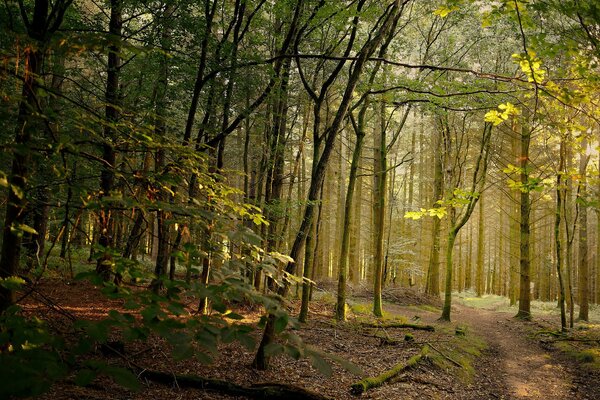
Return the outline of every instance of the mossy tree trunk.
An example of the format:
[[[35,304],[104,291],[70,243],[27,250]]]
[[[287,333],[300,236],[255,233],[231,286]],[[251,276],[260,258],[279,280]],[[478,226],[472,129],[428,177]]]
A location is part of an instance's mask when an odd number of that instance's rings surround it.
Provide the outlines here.
[[[520,263],[519,261],[520,273],[519,308],[516,317],[523,319],[531,319],[530,300],[531,302],[530,293],[531,272],[530,263],[530,223],[531,201],[529,189],[529,149],[531,137],[531,131],[527,125],[521,127],[520,144],[520,154],[519,161],[521,190],[520,197],[520,211],[519,218],[520,234],[519,239],[520,247]]]
[[[562,204],[564,191],[562,178],[564,173],[565,161],[564,140],[561,140],[560,148],[559,165],[556,178],[556,204],[554,230],[554,234],[556,258],[556,268],[559,287],[558,298],[558,303],[560,308],[561,320],[561,327],[562,331],[566,331],[567,327],[566,319],[565,300],[565,294],[564,281],[562,273],[562,243],[560,230],[562,215]]]
[[[476,293],[479,298],[484,294],[485,285],[484,284],[484,234],[485,236],[484,223],[485,220],[484,215],[484,195],[480,196],[479,211],[478,229],[477,248],[477,255],[476,278]]]
[[[579,225],[578,274],[579,320],[585,321],[589,321],[589,277],[588,254],[587,211],[586,199],[587,195],[587,187],[586,172],[589,159],[587,152],[587,139],[582,140],[581,148],[579,170],[579,188],[577,196],[576,206],[578,207]]]

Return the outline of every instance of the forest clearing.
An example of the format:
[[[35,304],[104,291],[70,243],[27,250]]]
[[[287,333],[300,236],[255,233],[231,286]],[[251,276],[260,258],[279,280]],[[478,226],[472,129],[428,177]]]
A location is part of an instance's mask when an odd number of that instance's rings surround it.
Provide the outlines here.
[[[597,0],[5,0],[0,9],[0,398],[194,398],[349,399],[353,398],[510,399],[598,399],[600,392],[600,6]]]

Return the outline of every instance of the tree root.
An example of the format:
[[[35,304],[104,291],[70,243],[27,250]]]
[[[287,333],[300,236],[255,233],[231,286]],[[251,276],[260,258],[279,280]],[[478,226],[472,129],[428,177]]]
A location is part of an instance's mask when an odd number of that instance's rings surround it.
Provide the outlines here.
[[[424,345],[419,354],[415,355],[405,362],[397,364],[392,368],[377,376],[373,377],[369,377],[355,383],[351,387],[351,393],[357,395],[361,394],[372,388],[381,386],[386,382],[403,372],[416,366],[422,359],[427,357],[428,351],[428,346]]]
[[[232,395],[239,395],[257,399],[284,400],[332,400],[329,397],[312,392],[302,388],[289,385],[274,383],[268,383],[245,386],[222,380],[213,379],[190,375],[177,375],[158,371],[144,370],[137,377],[165,385],[175,385],[180,388],[189,388],[216,391]]]

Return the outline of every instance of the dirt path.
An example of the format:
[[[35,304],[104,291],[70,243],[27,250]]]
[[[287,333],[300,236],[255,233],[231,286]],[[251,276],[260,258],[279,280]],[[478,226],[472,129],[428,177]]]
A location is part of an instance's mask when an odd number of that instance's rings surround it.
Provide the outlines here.
[[[532,333],[540,329],[535,323],[517,321],[509,314],[457,306],[452,319],[459,324],[468,324],[471,329],[485,340],[489,347],[477,364],[477,375],[474,386],[481,385],[472,398],[486,398],[477,396],[487,393],[497,399],[542,399],[546,400],[571,399],[599,399],[600,395],[596,388],[590,386],[595,384],[596,380],[564,358],[556,352],[543,349],[537,341],[531,337]]]

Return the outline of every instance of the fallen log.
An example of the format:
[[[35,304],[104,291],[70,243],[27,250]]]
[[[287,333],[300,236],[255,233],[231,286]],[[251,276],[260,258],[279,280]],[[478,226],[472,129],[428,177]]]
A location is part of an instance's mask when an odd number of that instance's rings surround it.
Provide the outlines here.
[[[244,386],[223,380],[204,378],[192,375],[181,375],[149,370],[143,370],[138,376],[138,378],[145,379],[164,385],[172,385],[181,388],[189,388],[214,391],[239,396],[244,396],[257,399],[284,400],[332,400],[331,398],[299,387],[276,383],[271,383],[257,384],[250,386]]]
[[[368,323],[366,322],[362,325],[369,327],[380,328],[384,329],[391,328],[404,328],[416,330],[435,331],[435,327],[431,325],[422,325],[410,323]]]
[[[377,376],[365,378],[355,383],[351,387],[351,393],[357,395],[361,394],[367,391],[367,390],[381,386],[385,383],[401,373],[414,367],[424,358],[426,358],[428,353],[428,346],[424,345],[419,354],[415,355],[405,362],[399,363],[390,369]]]

